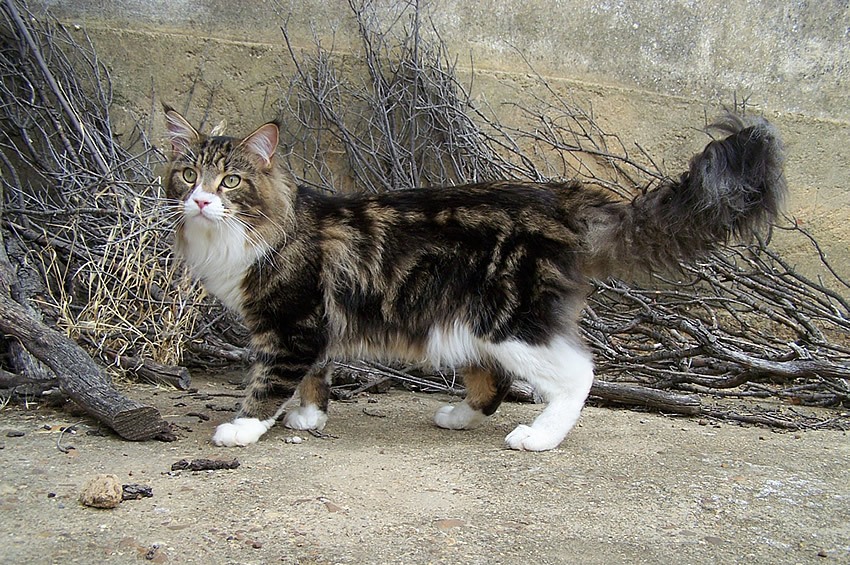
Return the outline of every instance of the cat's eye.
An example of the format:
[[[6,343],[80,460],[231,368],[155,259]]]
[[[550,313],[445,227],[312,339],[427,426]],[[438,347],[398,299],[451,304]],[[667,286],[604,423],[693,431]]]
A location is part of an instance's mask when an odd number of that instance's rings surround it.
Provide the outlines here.
[[[182,177],[185,182],[189,184],[194,184],[198,177],[197,173],[194,169],[190,168],[185,168],[182,172]]]
[[[240,184],[242,179],[239,175],[231,174],[224,177],[221,183],[221,186],[227,189],[231,189],[235,188]]]

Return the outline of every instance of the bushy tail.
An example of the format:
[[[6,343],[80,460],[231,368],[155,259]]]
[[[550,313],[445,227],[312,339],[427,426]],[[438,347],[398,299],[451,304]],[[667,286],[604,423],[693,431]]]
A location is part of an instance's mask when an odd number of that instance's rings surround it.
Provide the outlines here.
[[[617,203],[598,209],[588,221],[592,271],[598,276],[638,271],[675,268],[679,263],[696,259],[733,237],[747,237],[764,227],[778,214],[786,192],[786,184],[783,172],[783,146],[776,129],[764,119],[742,118],[730,114],[711,127],[727,134],[724,139],[713,141],[699,154],[692,158],[689,168],[678,180],[670,180],[628,202]]]

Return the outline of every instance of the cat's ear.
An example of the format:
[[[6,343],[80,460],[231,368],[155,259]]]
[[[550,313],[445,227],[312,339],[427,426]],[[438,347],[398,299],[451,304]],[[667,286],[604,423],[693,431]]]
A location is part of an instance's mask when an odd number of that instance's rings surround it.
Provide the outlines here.
[[[175,156],[185,154],[190,146],[200,140],[200,135],[194,127],[181,115],[171,107],[164,105],[166,121],[166,130]]]
[[[267,167],[270,167],[279,141],[279,125],[273,121],[260,127],[242,141],[241,145],[261,159]]]

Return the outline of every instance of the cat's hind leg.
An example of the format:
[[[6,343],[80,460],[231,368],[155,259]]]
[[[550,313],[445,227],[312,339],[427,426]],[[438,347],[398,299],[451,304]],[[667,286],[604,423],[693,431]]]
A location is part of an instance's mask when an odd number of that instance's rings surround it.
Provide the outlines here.
[[[518,450],[541,451],[552,449],[558,446],[577,421],[593,381],[593,366],[590,354],[576,341],[558,336],[545,345],[539,346],[512,340],[492,345],[491,353],[511,374],[530,383],[549,404],[531,425],[520,425],[505,437],[507,447]]]
[[[482,367],[470,367],[463,371],[464,381],[466,389],[466,396],[463,402],[448,404],[440,408],[434,415],[434,421],[437,426],[447,429],[471,429],[478,426],[489,416],[493,414],[501,403],[510,388],[510,378],[501,371],[486,369]]]

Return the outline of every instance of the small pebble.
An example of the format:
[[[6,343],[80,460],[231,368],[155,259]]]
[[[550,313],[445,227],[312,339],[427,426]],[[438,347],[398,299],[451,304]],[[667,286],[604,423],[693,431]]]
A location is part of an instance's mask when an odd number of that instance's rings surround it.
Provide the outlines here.
[[[124,484],[122,487],[122,500],[138,500],[144,498],[152,497],[153,493],[152,488],[149,486],[137,484]]]
[[[289,444],[299,444],[303,442],[303,438],[299,436],[293,436],[289,437],[286,437],[284,441]]]
[[[12,438],[23,437],[25,436],[25,432],[17,430],[11,430],[6,432],[6,437]]]

